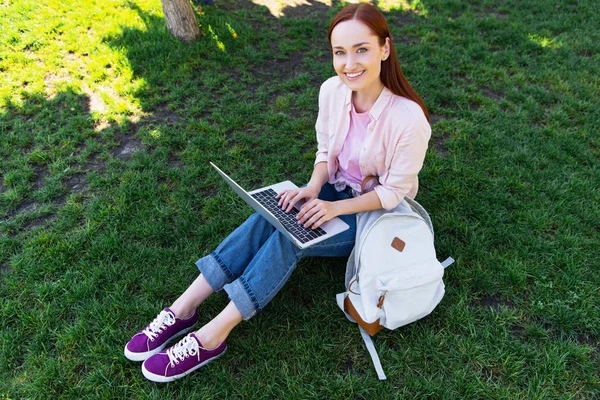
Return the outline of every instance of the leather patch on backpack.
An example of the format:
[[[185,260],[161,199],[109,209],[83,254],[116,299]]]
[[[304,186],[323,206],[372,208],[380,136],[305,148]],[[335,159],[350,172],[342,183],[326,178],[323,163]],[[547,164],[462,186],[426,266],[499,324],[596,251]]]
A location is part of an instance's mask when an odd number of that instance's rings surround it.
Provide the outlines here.
[[[401,252],[404,250],[406,243],[397,237],[395,237],[392,242],[391,246],[395,249]]]

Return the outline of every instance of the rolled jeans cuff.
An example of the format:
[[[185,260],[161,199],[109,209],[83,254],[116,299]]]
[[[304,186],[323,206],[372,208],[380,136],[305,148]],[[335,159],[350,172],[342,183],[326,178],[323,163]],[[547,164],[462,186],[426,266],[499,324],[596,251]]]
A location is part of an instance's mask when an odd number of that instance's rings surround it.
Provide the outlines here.
[[[218,292],[224,289],[228,295],[230,300],[233,301],[236,307],[241,314],[244,320],[248,320],[257,313],[261,309],[257,300],[244,278],[240,277],[234,281],[235,277],[226,265],[217,254],[213,252],[197,261],[196,264],[200,271],[211,288],[216,292]]]
[[[253,292],[243,277],[239,277],[238,279],[224,286],[223,288],[228,295],[230,300],[234,303],[236,307],[241,314],[244,320],[248,320],[258,312],[261,310],[260,306]]]
[[[216,292],[222,290],[225,284],[235,279],[234,275],[220,258],[215,252],[200,259],[195,263],[211,288]]]

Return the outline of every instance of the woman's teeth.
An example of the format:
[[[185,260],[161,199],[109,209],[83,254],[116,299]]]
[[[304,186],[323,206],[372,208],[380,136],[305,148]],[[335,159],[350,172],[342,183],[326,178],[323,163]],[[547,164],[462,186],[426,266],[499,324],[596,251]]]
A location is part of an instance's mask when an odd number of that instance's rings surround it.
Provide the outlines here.
[[[346,73],[346,75],[350,78],[355,78],[361,75],[364,71],[360,71],[362,72],[354,73]]]

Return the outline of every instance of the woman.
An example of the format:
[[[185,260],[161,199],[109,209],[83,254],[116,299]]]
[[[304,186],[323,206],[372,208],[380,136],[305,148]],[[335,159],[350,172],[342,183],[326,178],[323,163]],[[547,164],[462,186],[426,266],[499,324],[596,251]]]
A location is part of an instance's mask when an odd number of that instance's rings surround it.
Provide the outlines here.
[[[164,310],[145,328],[133,337],[125,348],[125,357],[135,361],[144,361],[142,368],[144,375],[152,381],[167,382],[184,376],[222,355],[226,349],[225,340],[235,326],[263,309],[287,281],[300,258],[307,256],[348,256],[354,245],[356,229],[355,213],[382,208],[394,209],[406,195],[414,199],[418,188],[417,175],[422,166],[430,134],[427,109],[402,74],[385,17],[371,4],[351,4],[339,12],[330,24],[329,37],[333,54],[333,63],[337,76],[329,79],[321,87],[319,98],[319,113],[316,125],[318,149],[311,179],[305,187],[278,193],[279,206],[289,212],[300,199],[305,201],[298,214],[299,223],[314,229],[337,215],[350,226],[349,230],[305,250],[299,249],[261,217],[255,213],[221,243],[213,253],[197,261],[201,274],[172,305]],[[218,316],[168,349],[163,351],[167,341],[187,333],[197,321],[197,307],[211,294],[222,289],[228,293],[230,302]],[[374,175],[379,178],[379,184],[365,194],[360,194],[362,178]]]

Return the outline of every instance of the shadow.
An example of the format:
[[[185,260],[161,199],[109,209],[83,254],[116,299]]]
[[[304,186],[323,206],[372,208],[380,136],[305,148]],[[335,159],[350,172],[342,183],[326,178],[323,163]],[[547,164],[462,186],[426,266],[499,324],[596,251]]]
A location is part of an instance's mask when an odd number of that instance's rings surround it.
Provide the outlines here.
[[[312,57],[319,51],[319,63],[330,59],[327,39],[320,34],[315,36],[316,30],[326,30],[328,18],[337,10],[316,1],[304,1],[301,6],[292,7],[279,17],[272,16],[268,7],[255,5],[249,2],[222,1],[213,6],[204,6],[197,16],[204,35],[194,44],[182,44],[168,34],[162,17],[145,11],[133,2],[127,2],[128,6],[137,13],[144,22],[144,29],[124,28],[120,34],[106,38],[106,43],[113,48],[124,49],[135,75],[144,79],[148,84],[138,95],[145,111],[152,110],[155,104],[143,102],[148,98],[148,90],[172,88],[182,84],[191,86],[198,97],[204,97],[225,85],[240,81],[244,84],[248,75],[258,71],[266,86],[272,85],[273,81],[294,77],[302,73],[302,61],[309,52]],[[226,76],[216,79],[214,71]],[[334,74],[332,67],[328,73]]]
[[[136,135],[140,128],[158,122],[166,126],[179,120],[176,115],[160,106],[153,114],[119,123],[100,122],[92,117],[92,113],[97,110],[100,99],[97,92],[92,92],[87,87],[85,93],[75,86],[51,94],[23,92],[20,101],[15,101],[11,98],[4,98],[5,107],[0,115],[0,135],[2,142],[0,149],[1,166],[0,183],[0,236],[9,238],[24,237],[37,228],[44,228],[69,201],[80,203],[91,194],[88,175],[103,174],[108,163],[115,159],[126,162],[137,152],[151,150],[151,146],[145,146]],[[0,263],[10,258],[10,252],[3,252]]]
[[[86,134],[81,130],[86,128],[89,111],[89,97],[73,89],[66,89],[50,99],[41,94],[25,93],[19,102],[4,98],[5,106],[0,113],[0,275],[10,269],[10,258],[22,251],[24,239],[30,232],[43,227],[55,218],[57,211],[64,205],[68,189],[63,184],[74,174],[69,171],[51,171],[52,164],[58,159],[65,158],[65,166],[70,163],[69,154],[79,151]]]
[[[25,93],[18,103],[8,98],[4,99],[5,108],[0,115],[0,126],[2,126],[2,145],[0,149],[0,156],[2,160],[1,194],[0,201],[1,211],[0,215],[9,217],[38,207],[34,203],[36,197],[41,201],[55,201],[62,194],[55,189],[47,193],[39,193],[45,187],[50,174],[49,165],[57,159],[78,152],[86,139],[87,131],[93,128],[89,119],[90,105],[89,97],[75,89],[70,88],[48,99],[45,95]]]

